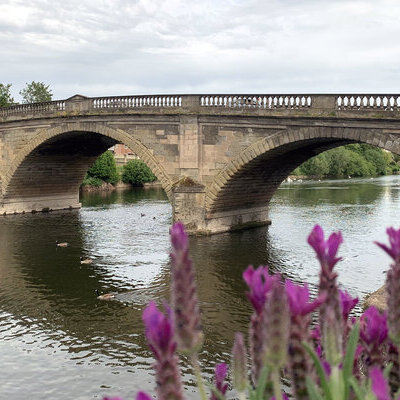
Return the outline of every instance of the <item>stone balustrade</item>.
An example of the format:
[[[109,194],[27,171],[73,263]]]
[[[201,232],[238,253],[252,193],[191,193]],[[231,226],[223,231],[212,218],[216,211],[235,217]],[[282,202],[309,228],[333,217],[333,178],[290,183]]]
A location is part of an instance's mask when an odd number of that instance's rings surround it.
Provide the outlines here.
[[[0,108],[0,118],[15,119],[26,116],[32,117],[36,114],[55,114],[61,112],[100,112],[108,110],[123,110],[138,109],[155,111],[162,113],[169,109],[182,109],[186,112],[199,113],[213,111],[218,114],[224,109],[232,113],[244,110],[256,110],[268,112],[272,110],[298,110],[315,110],[327,112],[346,111],[392,111],[396,112],[400,111],[400,94],[334,94],[330,95],[316,94],[254,94],[244,95],[222,94],[212,95],[162,95],[98,97],[90,98],[83,96],[77,95],[65,100],[60,100],[48,102],[27,104],[19,104],[8,107]]]

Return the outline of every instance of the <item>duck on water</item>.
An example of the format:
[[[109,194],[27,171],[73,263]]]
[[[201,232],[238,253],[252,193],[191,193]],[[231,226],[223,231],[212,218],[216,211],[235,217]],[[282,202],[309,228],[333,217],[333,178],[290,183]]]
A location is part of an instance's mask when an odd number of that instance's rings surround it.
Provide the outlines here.
[[[97,299],[100,300],[110,300],[114,298],[115,298],[115,294],[111,293],[109,293],[101,295],[100,294],[98,289],[95,290],[97,297]]]

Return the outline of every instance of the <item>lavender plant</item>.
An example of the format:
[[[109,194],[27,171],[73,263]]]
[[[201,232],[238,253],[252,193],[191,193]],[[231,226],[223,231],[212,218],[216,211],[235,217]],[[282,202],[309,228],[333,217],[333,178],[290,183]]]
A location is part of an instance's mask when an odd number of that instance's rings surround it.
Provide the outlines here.
[[[244,335],[236,332],[232,354],[232,397],[237,397],[241,400],[282,399],[292,398],[302,400],[400,400],[399,390],[400,300],[400,229],[388,228],[389,245],[377,244],[394,259],[387,276],[386,286],[388,293],[387,312],[382,313],[373,307],[368,308],[360,318],[350,317],[351,311],[359,300],[338,289],[335,266],[340,259],[337,255],[342,239],[340,232],[331,234],[326,241],[322,228],[316,225],[307,239],[314,250],[320,265],[319,295],[311,302],[307,284],[298,285],[288,280],[283,280],[280,274],[270,274],[266,265],[255,268],[251,265],[243,272],[243,278],[249,289],[247,296],[253,308],[253,313],[250,318],[249,333],[250,373]],[[147,341],[154,355],[157,386],[157,395],[160,400],[180,400],[184,398],[179,367],[178,351],[187,355],[197,380],[199,394],[202,400],[223,400],[227,398],[228,384],[227,380],[228,366],[224,363],[216,365],[214,379],[208,394],[202,377],[199,355],[203,339],[193,266],[189,256],[188,238],[181,223],[176,223],[171,230],[172,251],[171,256],[171,308],[167,307],[164,315],[152,301],[143,312]],[[282,391],[281,376],[290,382],[289,394]],[[311,314],[318,311],[318,324],[312,328]],[[148,394],[139,392],[136,400],[151,400]]]

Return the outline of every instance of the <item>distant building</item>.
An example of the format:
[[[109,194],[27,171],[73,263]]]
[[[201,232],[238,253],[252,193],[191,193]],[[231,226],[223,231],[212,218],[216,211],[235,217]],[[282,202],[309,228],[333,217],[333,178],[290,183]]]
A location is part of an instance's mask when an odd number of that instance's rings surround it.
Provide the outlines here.
[[[134,159],[138,159],[139,157],[134,154],[130,148],[123,144],[116,144],[109,149],[114,155],[115,160],[117,165],[123,165],[127,163],[129,161]]]

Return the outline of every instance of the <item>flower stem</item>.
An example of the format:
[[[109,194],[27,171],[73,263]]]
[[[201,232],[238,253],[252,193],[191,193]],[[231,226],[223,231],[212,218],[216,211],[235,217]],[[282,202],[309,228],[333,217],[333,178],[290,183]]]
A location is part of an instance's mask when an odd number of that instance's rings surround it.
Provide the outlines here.
[[[196,352],[191,355],[191,361],[193,369],[196,379],[197,383],[197,387],[198,387],[201,400],[207,400],[207,396],[206,393],[205,388],[201,374],[201,370],[199,362],[197,353]]]
[[[273,391],[275,399],[276,400],[283,400],[281,388],[280,375],[279,370],[275,369],[274,368],[271,372],[271,378],[273,387]]]
[[[240,392],[238,393],[239,399],[240,400],[246,400],[246,396],[245,392]]]

